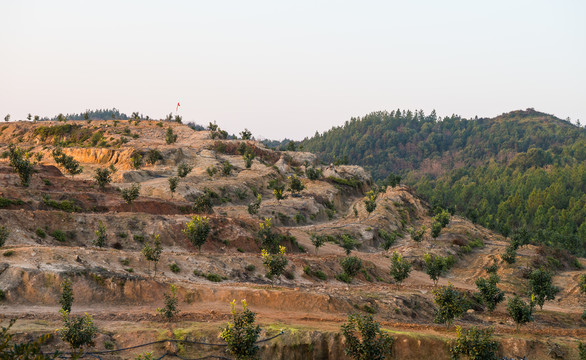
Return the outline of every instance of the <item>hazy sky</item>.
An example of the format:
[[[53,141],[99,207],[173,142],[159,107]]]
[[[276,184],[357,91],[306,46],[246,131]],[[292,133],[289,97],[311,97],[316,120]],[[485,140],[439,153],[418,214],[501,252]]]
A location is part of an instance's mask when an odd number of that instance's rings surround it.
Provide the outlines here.
[[[493,116],[516,109],[531,107],[564,118],[586,120],[586,0],[516,1],[318,1],[102,1],[0,1],[0,115],[11,114],[13,119],[24,119],[28,113],[51,116],[113,106],[127,113],[138,111],[157,119],[174,110],[179,100],[184,120],[204,124],[213,121],[234,134],[247,127],[257,136],[300,139],[372,111],[402,109],[436,110],[438,115]]]

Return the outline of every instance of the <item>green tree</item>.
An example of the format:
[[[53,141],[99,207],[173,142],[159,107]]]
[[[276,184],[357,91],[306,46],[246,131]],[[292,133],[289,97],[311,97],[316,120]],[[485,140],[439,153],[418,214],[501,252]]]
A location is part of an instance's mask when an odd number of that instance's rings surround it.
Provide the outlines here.
[[[507,246],[504,253],[502,254],[501,255],[501,259],[506,262],[506,263],[511,264],[515,263],[516,259],[516,251],[514,247],[515,246],[508,245],[510,246]]]
[[[25,157],[24,151],[12,144],[9,144],[9,164],[18,175],[20,179],[22,187],[23,186],[28,188],[29,184],[30,178],[34,171],[33,164],[30,160]]]
[[[448,284],[448,286],[442,286],[433,290],[434,300],[435,303],[438,307],[435,312],[434,323],[446,324],[448,328],[452,323],[454,319],[462,315],[467,309],[467,300],[456,290],[452,284]]]
[[[135,169],[140,169],[140,168],[143,164],[143,156],[139,153],[135,153],[130,157],[132,167]]]
[[[317,180],[322,177],[322,173],[321,169],[317,168],[312,166],[313,167],[306,167],[306,169],[305,171],[306,175],[309,180]]]
[[[98,228],[95,233],[96,234],[96,238],[93,243],[95,246],[99,247],[103,247],[106,245],[107,237],[107,231],[106,227],[101,220],[98,223]]]
[[[318,252],[318,249],[324,245],[326,240],[326,237],[322,235],[318,235],[314,233],[312,233],[310,237],[311,241],[315,248],[315,252],[317,256]]]
[[[340,266],[341,265],[344,272],[346,274],[351,278],[355,277],[362,268],[362,262],[358,257],[354,256],[348,256],[341,260],[340,262]]]
[[[271,254],[264,249],[261,250],[261,254],[263,263],[267,269],[267,277],[272,278],[273,276],[278,277],[283,274],[286,267],[288,263],[286,256],[286,252],[285,247],[279,245],[279,252],[276,254]]]
[[[30,113],[28,113],[27,118],[27,119],[29,122],[32,118],[32,114]]]
[[[540,306],[542,310],[545,300],[554,300],[556,295],[560,290],[559,288],[553,285],[552,276],[550,272],[540,269],[535,269],[530,273],[529,280],[529,285],[530,293],[535,296],[535,303]]]
[[[253,162],[254,156],[254,154],[249,152],[248,152],[243,155],[243,159],[245,163],[245,167],[248,169],[251,168]]]
[[[179,177],[171,177],[169,178],[168,179],[170,192],[171,192],[173,198],[173,194],[176,192],[177,186],[179,182]]]
[[[367,314],[363,316],[358,314],[350,314],[348,318],[347,322],[342,325],[341,330],[346,342],[345,349],[345,354],[356,360],[382,360],[386,358],[386,355],[390,355],[394,339],[380,329],[380,324],[374,320],[371,314]]]
[[[278,234],[273,232],[273,227],[271,222],[271,218],[265,218],[263,222],[259,224],[259,230],[258,234],[261,240],[261,248],[266,250],[270,253],[274,254],[279,251],[279,244],[281,240],[281,236]]]
[[[106,185],[110,183],[113,179],[111,177],[112,173],[109,168],[97,168],[96,171],[94,178],[101,189],[104,189]]]
[[[284,195],[284,185],[280,185],[282,186],[275,186],[273,189],[273,193],[278,202],[280,202],[280,200],[282,200],[286,198],[286,195]]]
[[[201,252],[201,246],[206,242],[209,235],[211,229],[208,218],[205,216],[201,217],[196,215],[187,223],[185,227],[182,231],[186,236],[193,246],[197,247],[199,252]]]
[[[131,213],[133,211],[133,207],[132,205],[134,201],[135,200],[139,197],[140,189],[141,185],[137,183],[133,183],[130,187],[123,189],[121,192],[122,197],[126,203],[130,205],[131,209]]]
[[[182,121],[182,116],[178,115],[176,115],[175,118],[175,122],[180,123],[181,125]]]
[[[156,311],[168,321],[171,321],[175,317],[176,317],[179,312],[178,305],[177,289],[174,284],[170,284],[170,293],[163,293],[165,300],[164,299],[165,306],[162,308],[157,308]]]
[[[160,259],[162,252],[162,247],[159,234],[154,236],[154,240],[152,246],[150,242],[146,242],[141,251],[146,260],[154,263],[154,275],[156,276],[157,263]],[[150,264],[149,266],[149,272],[150,270]]]
[[[500,280],[499,276],[495,273],[491,273],[488,279],[482,278],[478,278],[475,283],[479,291],[480,298],[489,311],[492,312],[500,302],[504,301],[505,295],[504,291],[500,290],[497,285]]]
[[[4,246],[5,243],[8,238],[10,231],[4,226],[0,226],[0,247]]]
[[[241,133],[240,131],[241,139],[244,140],[251,140],[252,138],[252,134],[249,130],[245,128]]]
[[[289,180],[290,191],[294,194],[301,192],[305,187],[305,186],[297,176],[296,174],[292,176],[289,176],[288,180]]]
[[[185,163],[181,163],[180,165],[179,163],[177,170],[177,174],[180,178],[184,178],[192,171],[193,167]]]
[[[232,173],[233,165],[227,160],[222,163],[222,173],[224,176],[228,176]]]
[[[61,305],[61,309],[68,312],[68,314],[71,310],[72,305],[74,300],[74,297],[72,283],[71,279],[65,279],[61,284],[61,293],[60,297],[59,302]]]
[[[458,359],[460,354],[465,356],[471,360],[497,360],[498,343],[491,338],[494,331],[492,328],[482,329],[475,327],[465,330],[458,326],[456,327],[457,335],[457,339],[451,343],[450,350],[453,359]]]
[[[432,223],[431,230],[431,235],[434,239],[438,237],[439,237],[440,233],[441,233],[442,227],[440,222],[434,220]]]
[[[4,121],[7,122],[9,121],[11,116],[9,115],[11,114],[7,114],[4,118]]]
[[[236,310],[235,300],[231,302],[231,321],[222,331],[220,336],[227,344],[227,348],[229,353],[239,360],[252,360],[257,358],[259,347],[256,343],[259,337],[261,330],[260,326],[255,324],[255,320],[256,314],[247,308],[246,300],[241,300],[243,311]]]
[[[446,263],[446,259],[440,256],[435,255],[427,253],[424,256],[424,261],[426,274],[428,275],[433,282],[436,287],[440,277],[444,272],[447,268]]]
[[[426,229],[425,225],[422,225],[419,231],[414,228],[411,231],[411,235],[412,239],[416,242],[420,242],[423,240],[425,233]]]
[[[518,332],[520,325],[533,321],[533,313],[534,303],[532,298],[529,304],[525,303],[517,294],[513,297],[508,299],[507,304],[507,310],[509,314],[513,319],[516,324],[516,329]]]
[[[447,226],[449,224],[450,220],[450,213],[447,211],[442,209],[439,213],[434,216],[433,219],[434,221],[440,223],[441,227],[443,228]]]
[[[177,140],[177,136],[178,135],[174,134],[173,129],[169,126],[166,131],[165,138],[166,143],[169,145],[175,143]]]
[[[70,345],[72,352],[72,359],[78,359],[83,353],[83,347],[91,347],[95,346],[95,339],[98,329],[94,324],[92,318],[89,314],[85,313],[85,316],[79,317],[71,316],[68,311],[60,310],[63,322],[63,327],[57,330],[58,333],[61,339]]]
[[[376,201],[377,195],[374,191],[370,190],[372,191],[367,192],[366,196],[364,199],[365,207],[367,211],[369,214],[373,212],[376,208]]]
[[[395,251],[392,256],[391,259],[390,274],[393,278],[398,287],[399,287],[404,280],[408,278],[411,271],[411,264],[406,260],[398,253]]]

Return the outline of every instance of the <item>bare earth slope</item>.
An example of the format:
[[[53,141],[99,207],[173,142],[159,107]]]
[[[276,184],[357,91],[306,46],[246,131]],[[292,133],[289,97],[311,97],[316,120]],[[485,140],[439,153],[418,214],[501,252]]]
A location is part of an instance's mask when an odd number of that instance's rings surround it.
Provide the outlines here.
[[[198,132],[178,123],[114,121],[10,123],[0,127],[0,153],[12,143],[32,153],[44,154],[28,187],[22,187],[6,158],[0,159],[0,201],[0,212],[0,224],[11,231],[0,255],[0,288],[6,296],[0,303],[0,322],[15,317],[20,319],[13,328],[23,340],[40,333],[52,332],[60,326],[58,297],[62,280],[73,279],[75,300],[72,313],[92,313],[101,332],[95,348],[130,346],[156,340],[174,338],[221,342],[217,335],[228,319],[231,300],[246,299],[263,328],[262,338],[274,335],[283,329],[284,335],[261,345],[262,359],[345,359],[339,328],[350,312],[375,313],[375,318],[396,337],[392,355],[399,359],[450,358],[447,342],[455,337],[455,329],[434,324],[433,283],[422,269],[424,253],[452,256],[456,264],[439,280],[439,285],[451,284],[474,297],[476,279],[487,276],[484,267],[498,261],[502,287],[508,295],[526,295],[526,271],[537,264],[559,262],[553,283],[562,289],[556,298],[535,313],[535,320],[517,332],[502,302],[492,314],[477,306],[455,322],[457,326],[494,326],[501,355],[548,360],[552,348],[559,344],[567,359],[578,359],[576,341],[586,338],[586,324],[580,317],[586,305],[586,298],[578,292],[578,278],[584,271],[573,268],[565,256],[527,245],[519,250],[517,263],[508,266],[499,259],[508,242],[500,236],[456,216],[435,240],[427,231],[422,242],[413,241],[409,229],[431,226],[430,209],[409,188],[398,186],[378,195],[374,212],[367,213],[363,199],[371,184],[370,176],[360,167],[321,165],[312,153],[271,151],[255,141],[212,140],[208,131]],[[289,263],[285,276],[267,279],[260,254],[259,223],[270,217],[275,231],[288,236],[281,243],[286,247]],[[363,261],[363,269],[349,285],[335,278],[343,271],[339,261],[346,256],[336,239],[348,233],[360,244],[352,253]],[[162,344],[130,352],[123,352],[103,358],[134,358],[134,353],[150,349],[159,355],[176,352],[185,357],[226,354],[222,348],[189,346],[180,348]],[[186,238],[181,229],[195,215],[208,215],[212,230],[200,253]],[[156,312],[170,283],[178,286],[180,315],[169,325]],[[399,288],[389,274],[390,258],[395,250],[411,261],[415,270]],[[56,165],[51,154],[56,144],[81,163],[84,172],[73,177]],[[158,233],[164,248],[156,273],[141,253],[141,248]],[[297,174],[306,188],[296,195],[286,190],[287,198],[276,201],[272,188],[276,184],[289,185],[289,177]],[[100,190],[93,179],[96,169],[112,165],[117,169],[111,184]],[[175,193],[170,193],[168,180],[182,162],[194,169],[180,181]],[[125,203],[119,191],[136,182],[141,185],[140,197],[131,205]],[[106,225],[108,238],[104,248],[93,247],[99,221]],[[212,210],[204,214],[192,205],[205,194],[211,195]],[[331,240],[316,252],[311,242],[311,234],[330,236]],[[322,178],[309,181],[304,170],[309,167],[321,168]],[[257,214],[251,215],[247,209],[259,193],[263,199]],[[164,137],[169,126],[178,137],[175,143],[167,144]],[[245,166],[242,151],[255,153],[251,168]],[[158,150],[162,158],[151,164],[145,163],[151,151]],[[132,156],[140,153],[144,164],[133,167]],[[385,232],[396,238],[385,251]],[[65,345],[55,337],[49,346],[65,349]],[[228,162],[234,168],[228,173],[222,173]],[[170,264],[177,264],[179,272],[170,271]]]

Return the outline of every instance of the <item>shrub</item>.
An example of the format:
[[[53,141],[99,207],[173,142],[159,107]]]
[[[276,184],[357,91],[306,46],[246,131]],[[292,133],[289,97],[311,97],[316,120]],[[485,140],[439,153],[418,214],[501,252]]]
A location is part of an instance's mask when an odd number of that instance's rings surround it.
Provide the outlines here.
[[[578,342],[578,346],[579,356],[580,360],[586,360],[586,345],[580,341]]]
[[[206,241],[211,229],[208,218],[205,216],[201,217],[199,216],[194,216],[186,225],[182,231],[186,236],[193,246],[197,247],[199,252],[201,252],[201,247]]]
[[[579,288],[581,293],[585,295],[586,295],[586,274],[581,274],[579,280]]]
[[[154,165],[157,161],[162,160],[164,159],[162,154],[159,150],[155,149],[150,149],[147,153],[145,157],[146,157],[146,162],[151,165]]]
[[[434,298],[434,302],[438,307],[435,311],[434,323],[445,323],[449,327],[455,318],[461,316],[467,309],[466,299],[456,290],[452,284],[440,287],[433,290]]]
[[[352,283],[353,278],[344,272],[343,273],[336,275],[336,279],[342,282],[350,284],[351,283]]]
[[[4,246],[5,243],[10,233],[8,229],[4,226],[0,226],[0,247]]]
[[[492,312],[500,302],[504,301],[505,292],[496,287],[500,279],[496,273],[491,273],[488,279],[480,278],[475,281],[476,285],[479,291],[480,298],[490,312]]]
[[[304,215],[299,212],[294,216],[294,219],[297,224],[301,224],[306,222],[306,218],[305,215]]]
[[[394,243],[396,241],[397,235],[395,232],[388,233],[383,229],[379,229],[377,233],[379,237],[383,239],[383,241],[382,246],[384,250],[388,250]]]
[[[293,194],[301,192],[305,187],[305,186],[297,176],[296,174],[292,176],[289,176],[288,181],[289,179],[289,184],[290,190]]]
[[[56,201],[51,199],[47,195],[43,195],[42,198],[43,203],[48,206],[62,211],[69,212],[78,212],[82,210],[79,206],[75,205],[73,201],[69,200]]]
[[[259,347],[256,343],[261,331],[260,326],[255,325],[255,318],[256,314],[248,309],[246,301],[242,300],[242,306],[243,310],[241,312],[236,310],[235,300],[231,302],[231,313],[232,319],[222,331],[220,336],[227,344],[227,351],[237,359],[247,360],[256,358]]]
[[[284,185],[280,185],[282,186],[275,186],[273,189],[273,194],[278,201],[282,200],[286,198],[286,195],[284,195]]]
[[[211,196],[209,192],[206,192],[194,198],[194,204],[193,208],[194,212],[201,213],[207,213],[211,212],[213,206]]]
[[[250,272],[254,272],[256,269],[255,265],[251,264],[250,264],[245,267],[246,272],[247,271]]]
[[[173,263],[169,264],[169,269],[174,273],[179,273],[181,270],[178,264],[176,263]]]
[[[180,163],[177,169],[177,174],[180,178],[184,178],[192,171],[193,167],[185,163]]]
[[[256,200],[248,205],[248,212],[250,215],[254,215],[257,214],[260,207],[262,201],[262,197],[261,194],[258,194]]]
[[[345,234],[341,236],[341,241],[340,245],[345,251],[347,256],[348,255],[349,255],[353,249],[355,249],[358,244],[351,235],[347,234]]]
[[[364,199],[365,207],[366,209],[369,214],[373,212],[376,208],[376,195],[372,190],[367,193],[365,198]]]
[[[165,306],[162,308],[158,308],[155,310],[164,317],[168,322],[172,319],[179,313],[178,306],[177,290],[175,285],[171,284],[170,287],[170,293],[164,293],[164,299]]]
[[[210,177],[213,177],[217,172],[218,171],[216,167],[212,165],[210,166],[206,169],[206,171]]]
[[[362,267],[362,263],[360,259],[358,257],[354,256],[349,256],[340,261],[340,262],[345,274],[352,278],[356,276],[361,269]]]
[[[441,212],[437,214],[433,217],[433,221],[436,222],[438,222],[441,226],[441,228],[443,228],[447,226],[449,224],[450,220],[450,214],[449,212],[445,210],[441,210]]]
[[[411,271],[411,265],[408,261],[403,259],[401,255],[395,251],[392,256],[391,260],[390,273],[393,278],[398,286],[406,279],[407,279]]]
[[[248,169],[251,168],[254,157],[254,154],[252,153],[246,153],[243,155],[243,159],[245,163],[245,167]]]
[[[432,223],[431,231],[431,235],[434,239],[438,237],[439,237],[440,234],[442,229],[441,223],[438,222],[434,220]]]
[[[270,218],[265,218],[263,223],[259,223],[259,230],[258,234],[261,240],[261,248],[271,253],[277,253],[279,250],[279,246],[281,239],[280,235],[272,231],[272,224]]]
[[[342,334],[346,341],[345,354],[357,360],[381,360],[385,359],[386,355],[390,353],[394,339],[380,329],[380,324],[374,320],[371,314],[362,316],[358,314],[353,314],[348,316],[348,321],[341,326]]]
[[[95,346],[95,338],[98,330],[96,326],[94,325],[92,317],[86,313],[85,316],[77,317],[71,316],[68,311],[60,310],[64,324],[62,328],[57,331],[61,339],[69,344],[72,350],[72,358],[78,358],[83,352],[83,347],[91,347]]]
[[[173,129],[169,126],[166,131],[165,138],[166,143],[170,145],[171,144],[175,143],[177,140],[177,136],[178,135],[174,134]]]
[[[60,297],[59,302],[61,305],[61,309],[65,311],[70,312],[74,299],[72,284],[72,281],[69,279],[65,279],[61,284],[61,293]]]
[[[323,281],[327,280],[327,276],[326,275],[323,271],[319,270],[318,270],[314,272],[313,271],[313,275],[319,279]]]
[[[508,299],[507,304],[507,310],[509,314],[513,319],[516,324],[516,330],[519,330],[520,325],[533,321],[533,315],[532,317],[534,303],[532,298],[529,304],[525,303],[517,294],[513,297]]]
[[[224,176],[228,176],[232,173],[233,167],[233,165],[227,160],[222,163],[222,173]]]
[[[107,239],[106,227],[105,226],[102,222],[103,221],[99,221],[98,224],[98,228],[95,233],[96,234],[96,238],[93,243],[96,246],[101,247],[105,246]]]
[[[317,180],[322,177],[322,173],[321,169],[313,167],[307,167],[305,172],[308,179],[313,180]]]
[[[94,177],[98,185],[101,189],[104,189],[106,185],[110,183],[112,180],[111,176],[112,174],[109,168],[98,168]]]
[[[530,291],[535,297],[535,303],[539,305],[542,310],[545,301],[555,299],[555,295],[561,290],[553,285],[552,276],[550,272],[545,271],[541,269],[537,269],[532,271],[529,277],[529,285]]]
[[[4,254],[1,254],[5,257],[10,257],[14,255],[15,253],[15,251],[13,250],[9,250],[2,253]]]
[[[450,349],[453,359],[457,359],[461,355],[467,356],[471,360],[497,360],[497,355],[498,343],[492,339],[493,329],[480,329],[475,327],[465,330],[458,326],[456,329],[457,331],[457,339],[452,342]]]
[[[142,155],[138,153],[134,153],[130,158],[132,167],[135,169],[139,169],[142,165]]]
[[[66,236],[64,232],[60,230],[54,230],[50,235],[56,240],[60,242],[65,242],[66,240]]]

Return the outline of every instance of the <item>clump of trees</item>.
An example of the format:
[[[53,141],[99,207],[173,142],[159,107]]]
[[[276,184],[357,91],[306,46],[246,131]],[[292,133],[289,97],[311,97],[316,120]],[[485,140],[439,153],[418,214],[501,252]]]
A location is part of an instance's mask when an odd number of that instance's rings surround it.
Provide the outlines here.
[[[391,336],[382,331],[379,323],[374,320],[371,314],[362,315],[356,314],[350,314],[348,318],[347,322],[342,325],[341,329],[346,343],[345,350],[345,354],[356,360],[383,360],[390,354],[394,340]]]
[[[226,342],[228,351],[231,354],[237,359],[242,360],[255,359],[260,347],[256,343],[259,337],[261,330],[260,326],[255,324],[255,320],[256,314],[249,310],[245,299],[241,301],[242,307],[242,311],[237,311],[235,301],[231,301],[231,320],[228,324],[222,331],[220,337]]]

